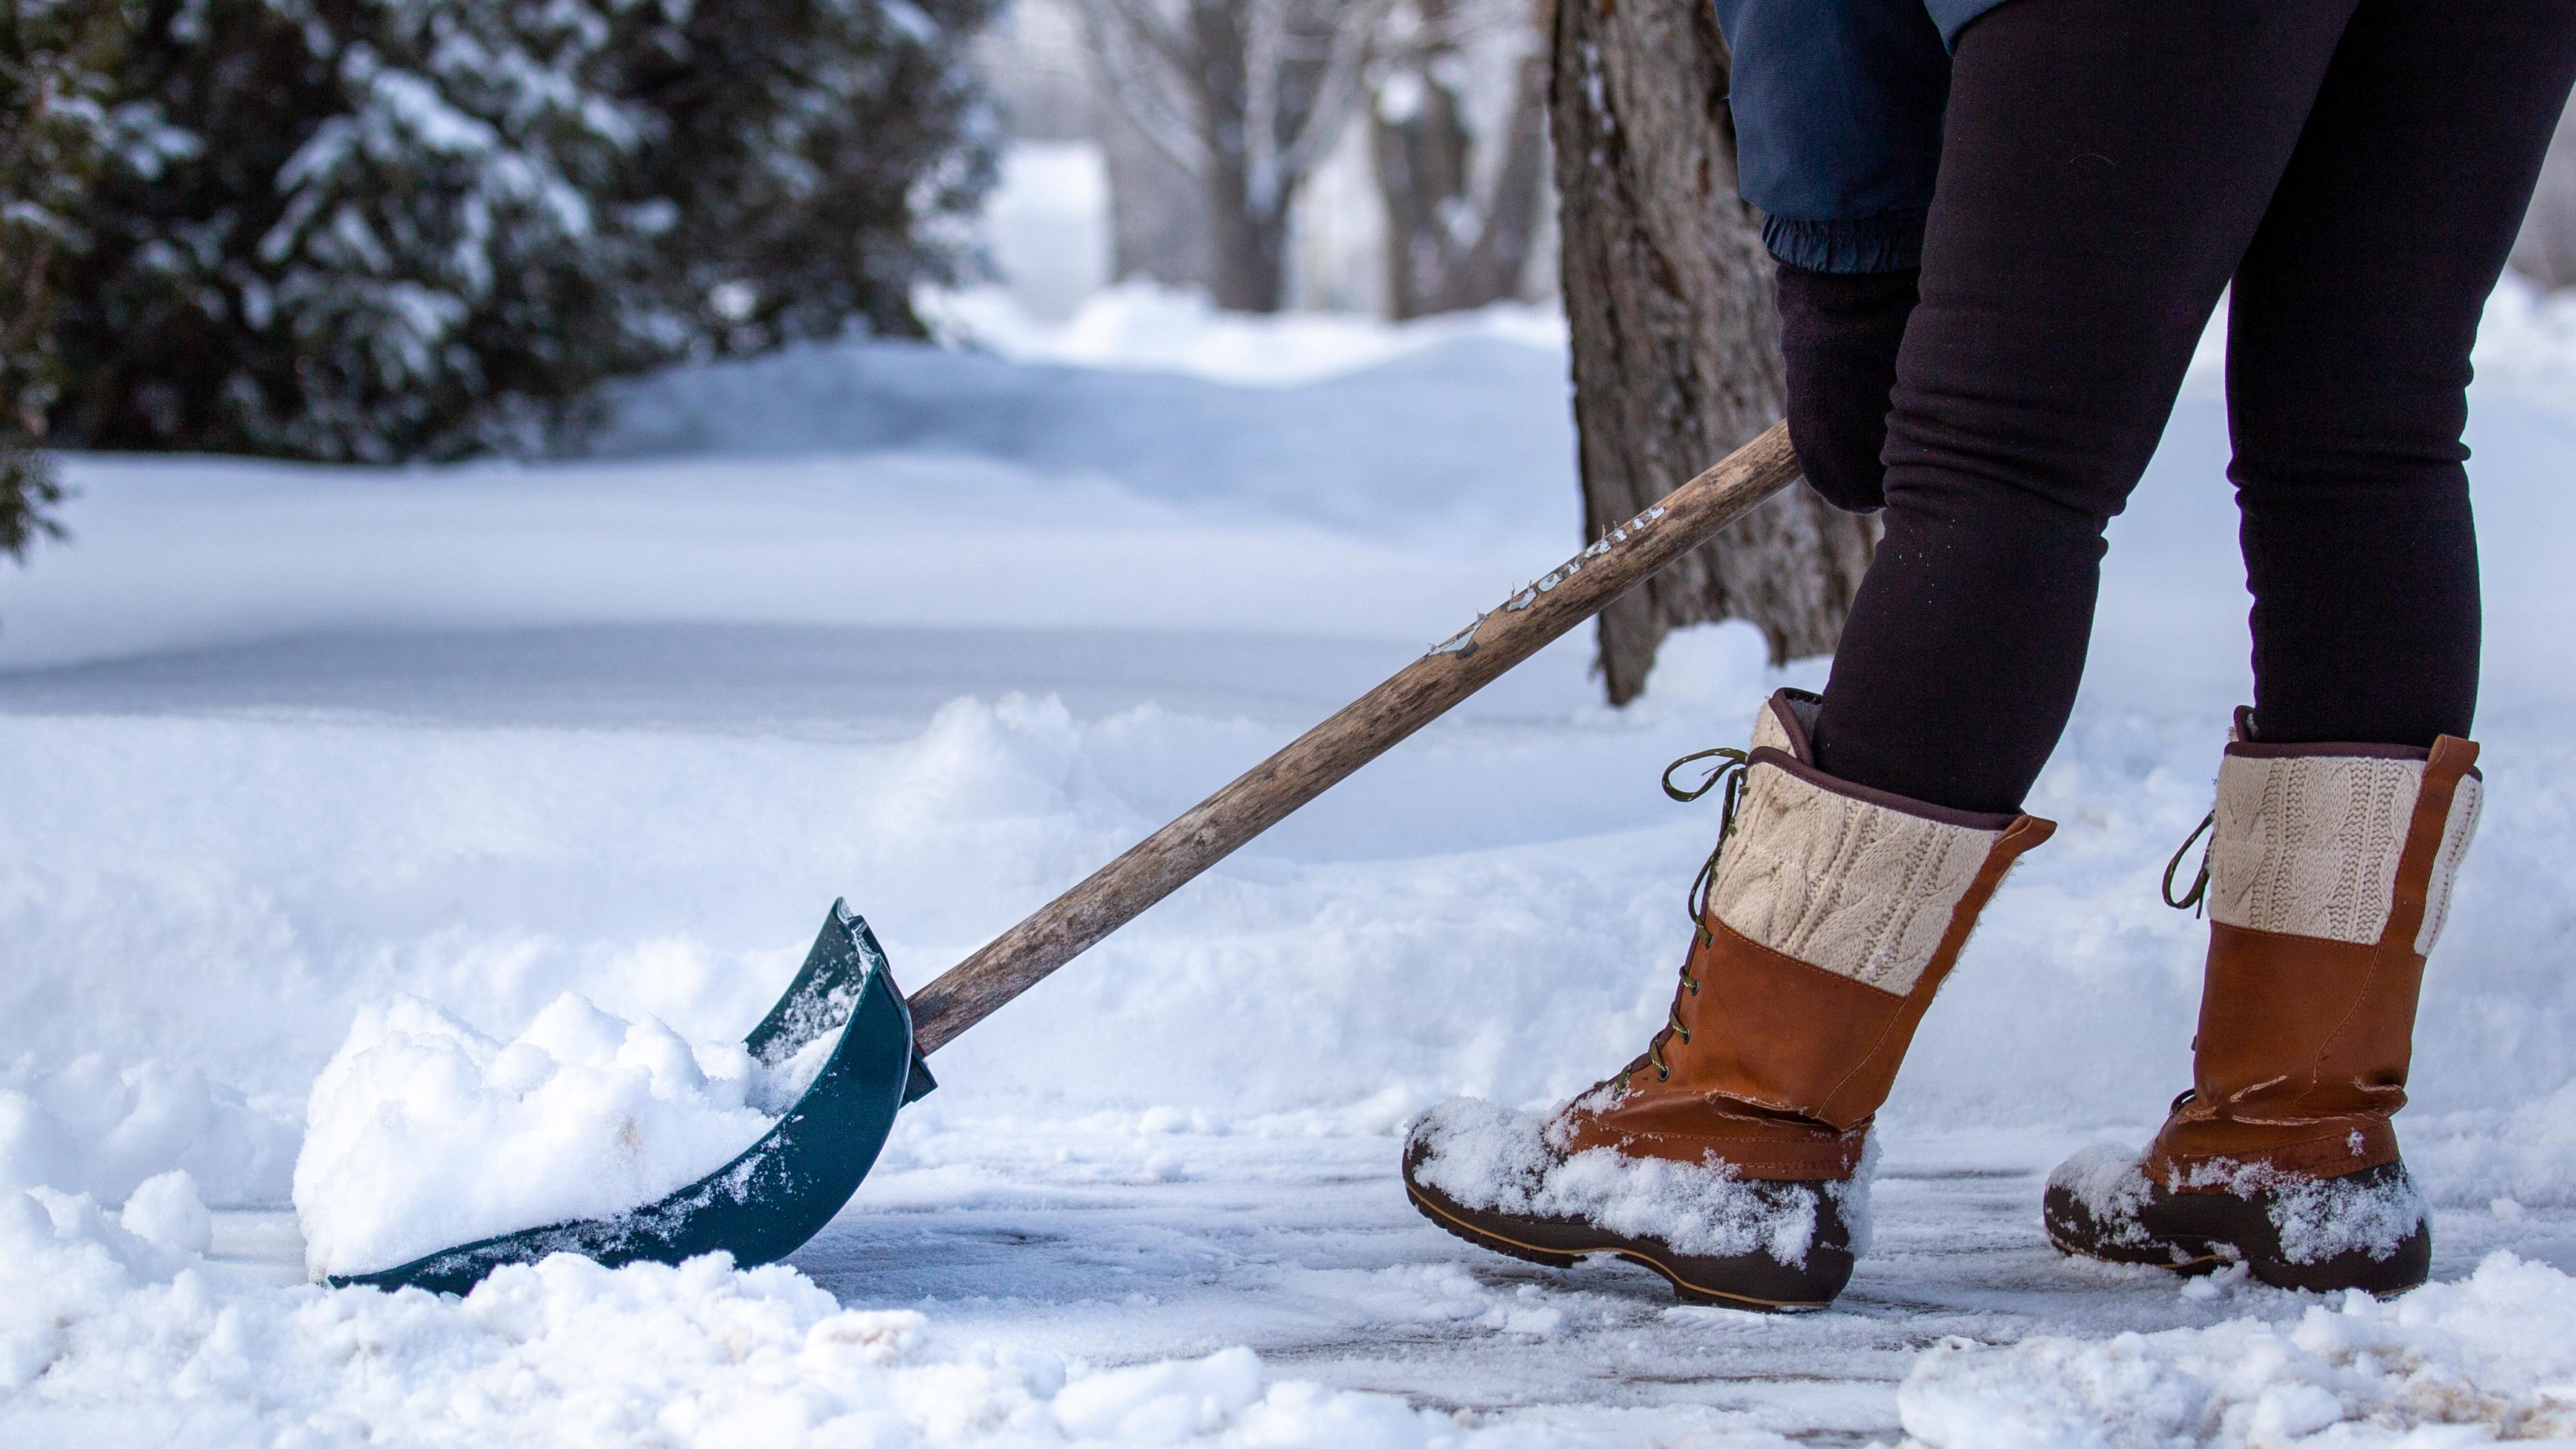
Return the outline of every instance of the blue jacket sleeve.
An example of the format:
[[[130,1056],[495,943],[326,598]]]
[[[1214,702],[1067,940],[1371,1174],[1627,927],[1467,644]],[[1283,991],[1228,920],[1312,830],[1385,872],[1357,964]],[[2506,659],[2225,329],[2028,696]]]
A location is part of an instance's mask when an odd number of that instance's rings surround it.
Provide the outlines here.
[[[1765,213],[1764,241],[1775,257],[1796,266],[1828,272],[1889,271],[1919,266],[1924,218],[1933,194],[1949,76],[1948,37],[1987,0],[1848,0],[1713,0],[1732,58],[1730,105],[1736,127],[1740,192]]]

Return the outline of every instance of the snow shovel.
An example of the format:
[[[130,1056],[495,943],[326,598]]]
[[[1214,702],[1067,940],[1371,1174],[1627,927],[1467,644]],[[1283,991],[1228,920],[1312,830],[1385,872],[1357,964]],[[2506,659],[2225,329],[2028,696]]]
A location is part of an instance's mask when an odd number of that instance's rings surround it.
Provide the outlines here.
[[[821,1230],[851,1197],[886,1141],[898,1108],[933,1089],[925,1058],[1191,879],[1782,490],[1800,475],[1784,425],[1776,425],[1475,621],[985,946],[907,1000],[893,982],[886,957],[865,922],[837,900],[800,973],[744,1044],[762,1064],[776,1066],[830,1031],[843,1032],[816,1078],[774,1128],[727,1166],[663,1198],[614,1217],[557,1223],[454,1247],[384,1271],[330,1278],[330,1282],[463,1293],[495,1269],[565,1250],[614,1266],[639,1259],[669,1263],[721,1249],[744,1267],[782,1259]]]

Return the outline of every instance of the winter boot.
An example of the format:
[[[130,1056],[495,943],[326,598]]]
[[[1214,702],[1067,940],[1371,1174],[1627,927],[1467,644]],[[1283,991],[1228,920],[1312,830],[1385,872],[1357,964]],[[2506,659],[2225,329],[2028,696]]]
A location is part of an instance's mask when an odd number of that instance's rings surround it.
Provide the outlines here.
[[[2030,816],[1968,814],[1905,800],[1832,778],[1814,767],[1807,737],[1818,699],[1785,689],[1757,717],[1751,752],[1709,751],[1680,762],[1719,757],[1719,768],[1694,791],[1664,784],[1676,798],[1693,799],[1725,781],[1728,820],[1691,893],[1695,933],[1666,1024],[1640,1058],[1545,1119],[1463,1100],[1430,1111],[1409,1132],[1402,1169],[1414,1205],[1439,1226],[1482,1247],[1563,1267],[1590,1253],[1615,1253],[1661,1273],[1686,1301],[1774,1311],[1825,1307],[1847,1282],[1866,1222],[1864,1145],[1916,1026],[2007,868],[2055,827]]]
[[[2280,1287],[2396,1294],[2425,1281],[2431,1244],[2425,1209],[2401,1160],[2390,1118],[2403,1105],[2421,970],[2443,923],[2454,876],[2474,830],[2482,794],[2474,743],[2443,735],[2430,750],[2347,744],[2267,745],[2252,739],[2250,710],[2239,710],[2235,738],[2224,754],[2200,881],[2175,904],[2205,904],[2212,922],[2193,1081],[2144,1155],[2093,1148],[2059,1167],[2044,1194],[2044,1226],[2063,1252],[2196,1273],[2241,1260],[2256,1278]]]

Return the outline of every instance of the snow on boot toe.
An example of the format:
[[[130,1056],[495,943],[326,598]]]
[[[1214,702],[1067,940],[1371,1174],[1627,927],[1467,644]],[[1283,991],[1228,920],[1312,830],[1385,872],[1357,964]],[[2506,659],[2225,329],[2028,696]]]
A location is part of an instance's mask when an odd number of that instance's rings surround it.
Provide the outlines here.
[[[2337,1178],[2286,1173],[2259,1163],[2203,1170],[2169,1183],[2150,1179],[2137,1156],[2094,1147],[2071,1158],[2053,1173],[2044,1196],[2043,1217],[2051,1242],[2070,1255],[2198,1273],[2243,1260],[2256,1280],[2278,1287],[2325,1292],[2355,1289],[2387,1297],[2421,1286],[2430,1271],[2430,1232],[2427,1208],[2402,1163],[2389,1163]]]
[[[1460,1098],[1431,1109],[1410,1128],[1403,1158],[1408,1194],[1427,1218],[1457,1236],[1492,1250],[1553,1266],[1568,1266],[1588,1253],[1611,1253],[1649,1267],[1666,1278],[1684,1300],[1763,1310],[1805,1310],[1829,1304],[1850,1276],[1854,1257],[1852,1219],[1860,1215],[1867,1184],[1751,1181],[1720,1160],[1695,1163],[1624,1154],[1604,1146],[1568,1153],[1550,1140],[1549,1118]]]

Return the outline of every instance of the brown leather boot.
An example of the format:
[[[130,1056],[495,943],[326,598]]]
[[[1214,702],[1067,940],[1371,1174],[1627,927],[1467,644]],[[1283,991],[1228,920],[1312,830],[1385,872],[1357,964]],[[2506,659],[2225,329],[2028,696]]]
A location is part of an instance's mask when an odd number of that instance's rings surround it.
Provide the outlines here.
[[[2443,735],[2429,751],[2362,744],[2266,745],[2251,738],[2251,710],[2241,710],[2221,767],[2202,879],[2176,905],[2205,900],[2212,922],[2192,1085],[2143,1156],[2095,1148],[2059,1167],[2044,1196],[2049,1237],[2066,1253],[2196,1272],[2243,1260],[2255,1277],[2281,1287],[2394,1294],[2421,1284],[2429,1270],[2430,1236],[2424,1206],[2401,1161],[2391,1119],[2404,1102],[2421,970],[2443,922],[2455,873],[2475,828],[2482,791],[2474,743]]]
[[[1925,805],[1840,781],[1814,768],[1807,738],[1817,698],[1785,689],[1757,717],[1751,752],[1709,751],[1723,761],[1707,783],[1675,797],[1695,798],[1726,778],[1729,822],[1691,894],[1695,934],[1666,1026],[1628,1067],[1544,1119],[1473,1102],[1451,1102],[1423,1116],[1408,1134],[1403,1169],[1412,1202],[1437,1224],[1472,1243],[1558,1267],[1594,1252],[1616,1253],[1663,1274],[1685,1300],[1778,1311],[1824,1307],[1847,1281],[1865,1222],[1864,1145],[1918,1022],[2007,868],[2055,827],[2028,815],[1976,815]]]

